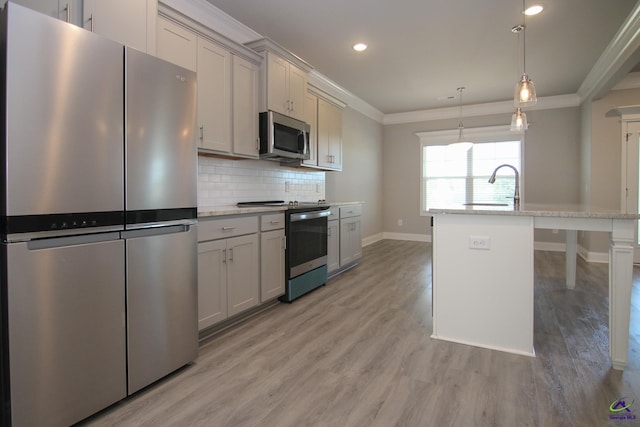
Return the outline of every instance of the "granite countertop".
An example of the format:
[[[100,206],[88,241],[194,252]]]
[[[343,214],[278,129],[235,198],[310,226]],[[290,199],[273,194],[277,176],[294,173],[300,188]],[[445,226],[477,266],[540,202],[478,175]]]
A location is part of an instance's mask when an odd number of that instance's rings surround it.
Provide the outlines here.
[[[217,216],[249,214],[255,214],[285,211],[288,209],[288,205],[279,206],[267,205],[263,206],[239,207],[235,205],[224,205],[220,206],[206,206],[198,207],[198,218],[203,218]],[[359,201],[348,201],[346,202],[327,202],[327,205],[334,206],[343,206],[357,204],[362,204],[365,202]]]
[[[628,213],[620,210],[576,204],[539,204],[525,203],[516,208],[512,203],[504,206],[473,205],[475,206],[455,205],[438,208],[429,209],[428,213],[433,214],[463,214],[486,215],[500,215],[523,216],[579,218],[631,219],[640,219],[640,214],[636,213]]]

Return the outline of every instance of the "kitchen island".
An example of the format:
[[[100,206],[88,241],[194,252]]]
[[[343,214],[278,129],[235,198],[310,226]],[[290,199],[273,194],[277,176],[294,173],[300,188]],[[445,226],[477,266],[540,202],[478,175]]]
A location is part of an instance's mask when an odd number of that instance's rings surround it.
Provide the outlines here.
[[[434,219],[433,240],[433,338],[439,339],[531,356],[535,355],[533,344],[534,318],[533,298],[534,286],[534,228],[567,230],[566,274],[567,286],[571,290],[575,285],[577,230],[609,232],[611,237],[609,252],[609,352],[613,368],[621,370],[626,366],[628,349],[633,257],[634,221],[640,218],[639,214],[577,205],[546,205],[524,204],[516,207],[491,205],[453,206],[428,210]]]

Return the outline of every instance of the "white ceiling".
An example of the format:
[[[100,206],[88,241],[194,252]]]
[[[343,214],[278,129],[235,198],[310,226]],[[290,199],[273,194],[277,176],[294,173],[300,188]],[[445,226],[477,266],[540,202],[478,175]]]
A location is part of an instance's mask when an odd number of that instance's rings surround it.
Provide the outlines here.
[[[476,104],[508,100],[512,97],[519,70],[517,38],[511,31],[512,27],[522,22],[522,2],[517,0],[308,0],[206,0],[263,36],[268,37],[307,61],[320,73],[386,114],[455,106],[458,102],[456,88],[466,86],[463,96],[464,104]],[[546,9],[539,15],[526,18],[526,71],[535,83],[539,97],[574,94],[633,8],[638,0],[540,0]],[[361,41],[367,43],[370,48],[359,54],[352,50],[352,44]],[[534,0],[527,0],[527,5],[534,4]]]

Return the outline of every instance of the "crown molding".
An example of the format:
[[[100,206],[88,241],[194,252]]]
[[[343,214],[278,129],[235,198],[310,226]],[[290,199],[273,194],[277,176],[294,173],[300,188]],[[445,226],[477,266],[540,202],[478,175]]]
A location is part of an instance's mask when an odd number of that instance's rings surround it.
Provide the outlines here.
[[[336,98],[342,101],[351,108],[357,111],[375,121],[382,124],[384,118],[384,114],[352,93],[348,91],[315,70],[312,70],[308,75],[308,83],[312,86],[319,89]]]
[[[595,64],[591,69],[577,91],[578,96],[584,101],[598,99],[611,89],[616,80],[621,79],[637,64],[640,57],[640,1],[635,6]]]
[[[213,29],[218,33],[240,44],[244,44],[251,41],[264,37],[205,0],[160,0],[159,3],[170,7],[180,12],[191,19],[202,24],[206,27]]]
[[[432,109],[401,113],[388,114],[384,115],[383,125],[410,123],[449,119],[460,117],[460,107],[448,107],[446,108]],[[462,107],[462,117],[483,116],[497,114],[513,113],[514,109],[513,100],[481,104],[467,105]],[[561,108],[576,107],[580,105],[580,98],[574,94],[546,97],[539,97],[536,104],[523,109],[525,111],[541,110]]]

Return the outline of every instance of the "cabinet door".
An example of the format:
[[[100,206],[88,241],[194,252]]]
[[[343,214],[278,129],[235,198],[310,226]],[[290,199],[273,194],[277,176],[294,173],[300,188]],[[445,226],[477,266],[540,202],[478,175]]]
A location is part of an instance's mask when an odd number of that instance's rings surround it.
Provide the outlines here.
[[[261,238],[261,276],[260,274],[261,288],[260,301],[263,302],[285,294],[285,279],[284,275],[285,271],[285,245],[284,241],[285,237],[283,229],[262,233]]]
[[[327,264],[328,272],[330,273],[338,269],[340,265],[340,261],[339,257],[340,253],[340,232],[339,221],[335,220],[336,221],[328,221],[328,233],[327,256]]]
[[[198,329],[201,330],[217,323],[227,318],[227,275],[226,264],[227,266],[226,240],[218,240],[198,244]]]
[[[202,38],[198,38],[197,42],[198,48],[197,62],[198,88],[198,120],[200,147],[226,153],[231,152],[231,56],[230,52],[217,45]]]
[[[354,217],[343,220],[340,220],[340,267],[351,263],[362,257],[360,223],[360,217]]]
[[[155,19],[157,12],[157,2],[153,0],[84,0],[83,9],[83,24],[84,28],[141,51],[153,54],[155,53],[155,40],[151,40],[155,31]],[[148,32],[148,28],[154,30]]]
[[[289,66],[289,62],[270,53],[267,53],[267,97],[268,101],[267,108],[285,115],[289,115]]]
[[[333,169],[342,170],[342,109],[330,104],[329,141],[329,152],[332,157],[331,165]]]
[[[233,55],[233,153],[250,157],[258,158],[259,152],[257,142],[258,113],[257,108],[257,75],[258,71],[256,66],[250,62],[242,58]]]
[[[82,0],[12,0],[12,2],[55,18],[78,25],[82,20]],[[2,7],[6,6],[6,0],[2,0]]]
[[[299,120],[304,121],[306,117],[305,112],[305,100],[307,92],[307,75],[304,71],[289,63],[289,92],[290,108],[289,115]]]
[[[317,106],[318,98],[314,95],[307,92],[305,98],[305,122],[310,125],[310,158],[303,161],[303,164],[317,166],[318,164],[317,131]]]
[[[197,38],[196,34],[162,17],[158,17],[157,22],[157,44],[156,48],[157,56],[160,58],[193,71],[197,71]]]
[[[259,304],[259,251],[257,234],[232,238],[227,240],[227,297],[228,315],[232,316]]]

